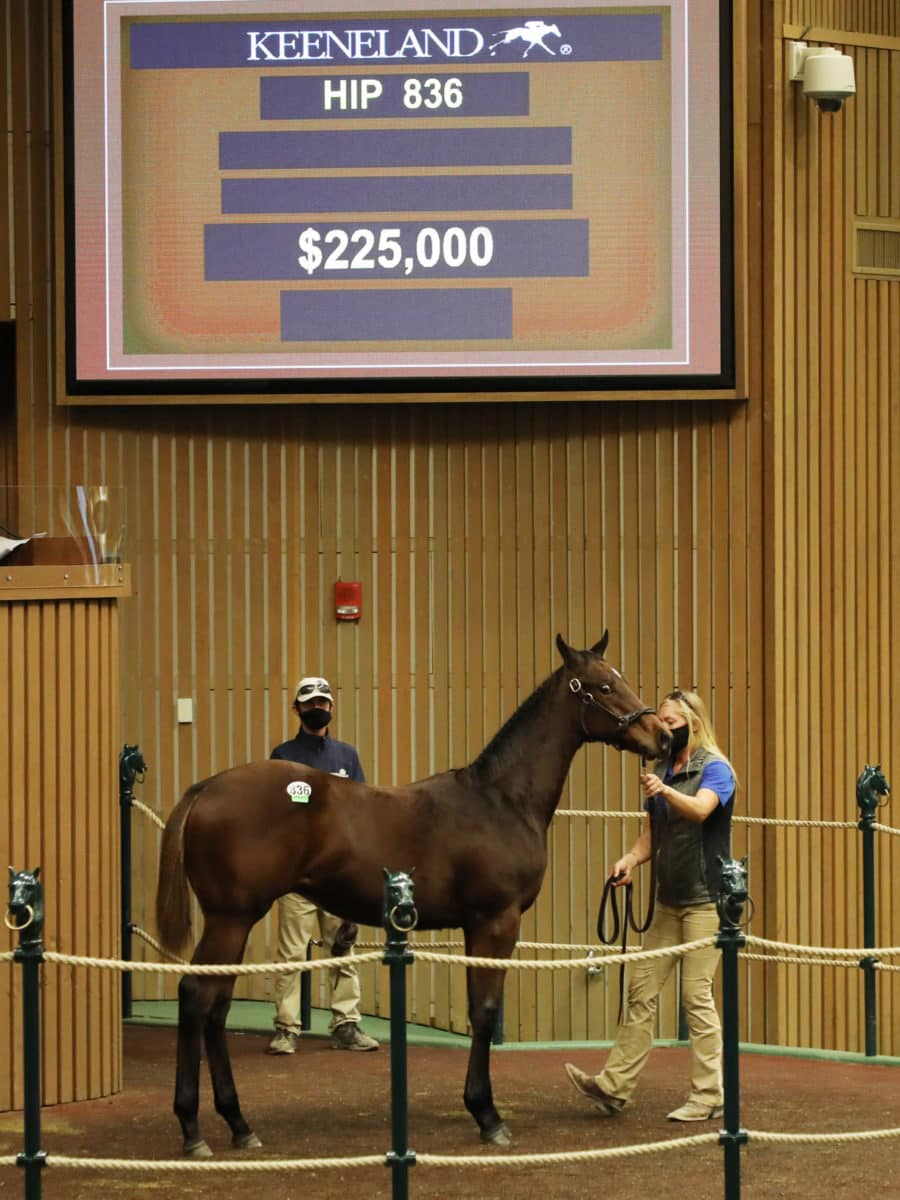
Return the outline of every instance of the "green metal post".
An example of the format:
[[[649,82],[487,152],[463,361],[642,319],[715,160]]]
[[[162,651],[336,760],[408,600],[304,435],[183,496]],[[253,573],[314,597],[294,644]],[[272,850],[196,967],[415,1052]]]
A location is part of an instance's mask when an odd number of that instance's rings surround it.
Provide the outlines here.
[[[42,938],[44,921],[43,896],[41,885],[37,881],[38,869],[33,876],[34,889],[27,921],[11,927],[19,929],[19,945],[14,952],[14,961],[22,963],[24,1107],[24,1151],[17,1155],[17,1165],[23,1168],[25,1173],[25,1200],[41,1200],[41,1172],[46,1160],[46,1153],[40,1149],[41,1135],[40,989],[39,970],[44,954]]]
[[[300,1002],[299,1019],[301,1031],[308,1032],[311,1028],[311,1014],[312,1010],[311,993],[311,972],[307,971],[301,974],[300,985]],[[312,941],[307,943],[306,960],[310,961],[312,957]]]
[[[136,777],[146,772],[146,765],[138,746],[125,744],[119,758],[120,846],[121,862],[120,871],[121,955],[123,961],[132,962],[132,885],[131,818],[134,795],[133,787]],[[130,1018],[132,1014],[132,975],[130,971],[122,971],[122,1018]]]
[[[857,780],[857,801],[860,812],[858,827],[862,833],[863,887],[863,946],[870,950],[876,946],[876,901],[874,835],[875,813],[879,805],[879,796],[890,792],[890,788],[879,767],[867,764]],[[864,955],[859,964],[864,973],[865,1055],[872,1056],[877,1055],[877,1016],[876,957]]]
[[[391,1074],[392,1147],[385,1162],[392,1170],[392,1200],[407,1200],[409,1168],[415,1165],[415,1154],[408,1146],[408,1104],[406,994],[406,968],[413,960],[406,935],[417,924],[417,916],[412,897],[412,884],[409,876],[402,873],[386,873],[384,925],[387,935],[384,960],[389,967],[390,981],[390,1052]]]
[[[740,1127],[739,1024],[738,952],[746,942],[740,923],[747,892],[746,859],[722,861],[722,885],[717,905],[720,921],[717,945],[722,951],[723,993],[723,1050],[724,1128],[720,1131],[719,1140],[723,1147],[725,1200],[740,1200],[740,1147],[748,1142],[748,1132]]]

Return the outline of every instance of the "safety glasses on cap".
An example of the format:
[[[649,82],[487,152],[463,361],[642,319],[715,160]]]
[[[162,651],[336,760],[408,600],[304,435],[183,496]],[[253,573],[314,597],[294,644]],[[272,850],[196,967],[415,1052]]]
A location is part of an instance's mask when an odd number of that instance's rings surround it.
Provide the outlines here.
[[[319,677],[309,677],[301,680],[297,688],[295,699],[299,701],[303,701],[318,697],[322,697],[331,700],[332,694],[328,681]]]

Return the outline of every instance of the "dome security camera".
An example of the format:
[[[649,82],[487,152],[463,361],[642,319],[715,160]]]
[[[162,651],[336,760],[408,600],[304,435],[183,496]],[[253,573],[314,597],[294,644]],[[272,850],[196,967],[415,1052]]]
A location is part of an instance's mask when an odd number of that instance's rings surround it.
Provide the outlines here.
[[[813,100],[822,112],[835,113],[841,110],[844,100],[856,93],[853,59],[832,47],[811,47],[802,42],[789,42],[789,68],[791,81],[802,81],[804,95]]]

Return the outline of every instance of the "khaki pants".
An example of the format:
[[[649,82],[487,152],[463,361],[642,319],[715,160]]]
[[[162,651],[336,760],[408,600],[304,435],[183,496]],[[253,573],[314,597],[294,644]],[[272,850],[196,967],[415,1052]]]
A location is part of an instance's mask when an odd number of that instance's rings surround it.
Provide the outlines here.
[[[720,951],[713,946],[690,952],[682,958],[682,1003],[689,1030],[691,1051],[691,1086],[689,1099],[705,1106],[721,1105],[723,1098],[721,1071],[722,1038],[720,1019],[713,1000],[712,984],[720,959]],[[597,1078],[598,1085],[610,1095],[626,1100],[632,1096],[652,1045],[659,994],[678,959],[678,955],[636,962],[629,968],[628,1009],[624,1024],[620,1026],[603,1071]],[[719,920],[714,904],[675,908],[657,902],[653,922],[644,936],[642,949],[651,950],[717,935]]]
[[[294,894],[287,894],[278,899],[279,929],[277,947],[278,961],[305,960],[308,943],[317,930],[330,957],[333,942],[342,923],[340,919],[320,909],[302,897]],[[352,951],[347,956],[346,964],[329,970],[329,983],[331,994],[331,1030],[347,1022],[359,1022],[360,985],[357,971],[350,958]],[[274,995],[277,1008],[274,1023],[276,1028],[299,1035],[301,1031],[299,1019],[301,972],[280,974],[276,976]]]

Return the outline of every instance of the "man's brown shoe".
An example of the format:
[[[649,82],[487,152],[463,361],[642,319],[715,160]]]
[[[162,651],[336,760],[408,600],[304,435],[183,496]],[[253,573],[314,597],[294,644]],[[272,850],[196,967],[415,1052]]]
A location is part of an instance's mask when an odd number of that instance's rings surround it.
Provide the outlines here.
[[[723,1104],[712,1106],[689,1100],[683,1105],[667,1115],[668,1120],[683,1122],[698,1122],[721,1117],[724,1111]]]
[[[565,1063],[565,1071],[577,1091],[592,1102],[604,1116],[618,1116],[625,1104],[624,1100],[606,1093],[596,1082],[596,1078],[587,1074],[571,1063]]]
[[[361,1030],[359,1024],[355,1022],[343,1022],[333,1030],[331,1041],[331,1048],[356,1051],[373,1051],[379,1049],[379,1044],[377,1040],[371,1037]]]

